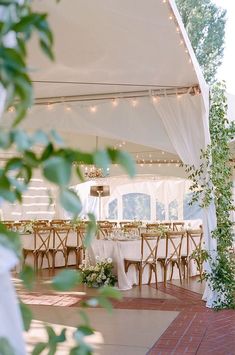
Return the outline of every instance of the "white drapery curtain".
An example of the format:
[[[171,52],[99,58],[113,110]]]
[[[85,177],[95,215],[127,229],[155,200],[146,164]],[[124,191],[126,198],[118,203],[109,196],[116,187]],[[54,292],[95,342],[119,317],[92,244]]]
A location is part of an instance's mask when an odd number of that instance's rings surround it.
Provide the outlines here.
[[[179,156],[185,164],[194,165],[197,169],[201,163],[200,159],[201,149],[205,149],[210,140],[208,125],[208,108],[205,103],[201,102],[201,106],[197,102],[203,100],[202,95],[194,95],[186,94],[184,95],[178,95],[168,96],[166,95],[161,99],[153,103],[156,111],[160,117],[174,148]],[[209,207],[204,209],[203,214],[203,222],[205,246],[212,256],[212,258],[216,256],[217,245],[216,240],[211,238],[211,233],[216,227],[216,213],[214,203],[212,202]],[[208,307],[212,307],[218,296],[217,293],[212,291],[207,283],[203,297]],[[205,266],[206,271],[210,272],[210,266],[207,262]]]
[[[19,262],[15,254],[3,245],[0,245],[0,337],[6,338],[12,347],[16,355],[22,355],[26,354],[23,338],[23,325],[15,291],[12,283],[10,270],[18,264]],[[16,44],[15,37],[15,33],[12,31],[2,39],[5,47],[13,48]],[[7,95],[6,91],[0,83],[0,120],[2,116],[5,106]],[[0,6],[0,20],[4,22],[6,9],[5,6]],[[18,3],[22,3],[23,0],[18,0]]]

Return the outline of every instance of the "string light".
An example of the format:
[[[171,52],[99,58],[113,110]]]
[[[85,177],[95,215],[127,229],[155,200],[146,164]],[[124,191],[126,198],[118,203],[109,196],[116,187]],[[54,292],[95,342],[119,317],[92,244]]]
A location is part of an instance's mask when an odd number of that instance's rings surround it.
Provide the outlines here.
[[[10,106],[8,110],[9,113],[11,113],[15,112],[15,107],[14,106]]]
[[[138,103],[137,99],[135,97],[134,100],[133,98],[131,102],[132,106],[132,107],[136,107]]]
[[[112,101],[112,105],[113,107],[117,107],[118,105],[118,100],[117,99],[113,99]]]
[[[47,104],[47,108],[49,111],[53,110],[53,105],[50,103]]]
[[[169,17],[169,20],[173,20],[173,16],[171,14]]]
[[[157,103],[159,98],[156,96],[152,96],[152,101],[155,103]]]
[[[72,110],[70,106],[68,105],[66,105],[65,108],[66,111],[69,112]]]
[[[94,105],[90,107],[90,112],[94,113],[97,112],[97,106]]]

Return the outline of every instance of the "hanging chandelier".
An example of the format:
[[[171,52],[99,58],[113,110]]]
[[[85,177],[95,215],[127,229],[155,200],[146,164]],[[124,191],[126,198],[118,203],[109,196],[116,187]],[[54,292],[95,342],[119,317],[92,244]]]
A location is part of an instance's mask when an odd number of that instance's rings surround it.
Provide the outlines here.
[[[101,168],[98,168],[94,166],[88,167],[86,165],[84,172],[84,174],[85,178],[90,179],[99,179],[104,178],[109,176],[109,168],[108,168],[105,170]]]

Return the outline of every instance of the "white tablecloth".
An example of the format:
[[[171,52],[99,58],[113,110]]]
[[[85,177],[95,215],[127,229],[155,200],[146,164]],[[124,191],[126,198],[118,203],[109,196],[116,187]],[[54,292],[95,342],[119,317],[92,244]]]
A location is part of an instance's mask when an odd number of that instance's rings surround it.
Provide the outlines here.
[[[124,265],[124,259],[133,259],[140,258],[140,250],[141,240],[127,240],[123,241],[105,240],[94,240],[88,250],[89,260],[94,266],[95,262],[95,257],[98,256],[101,258],[112,258],[114,266],[114,272],[118,278],[118,288],[122,290],[126,290],[131,289],[133,285],[138,284],[138,274],[133,264],[128,269],[127,275],[125,272]],[[159,255],[164,257],[165,253],[165,241],[164,239],[160,241],[159,250]],[[147,284],[148,280],[149,272],[148,266],[146,266],[143,275],[143,284]],[[158,274],[157,272],[159,282],[163,281],[163,272],[161,268],[160,264],[158,264]],[[179,275],[177,267],[174,267],[173,279],[178,279]],[[196,274],[196,268],[194,264],[192,264],[190,270],[191,276]],[[156,281],[154,275],[152,275],[152,282]],[[183,247],[186,249],[186,245]],[[169,268],[168,268],[170,273],[170,266]]]

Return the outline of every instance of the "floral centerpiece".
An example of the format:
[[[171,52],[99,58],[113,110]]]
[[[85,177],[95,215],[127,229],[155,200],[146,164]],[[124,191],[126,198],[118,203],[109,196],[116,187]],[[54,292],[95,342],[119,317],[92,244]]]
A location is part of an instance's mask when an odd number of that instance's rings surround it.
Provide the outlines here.
[[[82,282],[88,286],[89,287],[100,287],[105,285],[106,286],[114,286],[117,281],[117,277],[113,274],[113,263],[111,258],[104,259],[100,259],[99,255],[96,258],[96,265],[92,266],[93,265],[85,266],[84,263],[81,267]]]
[[[32,234],[34,230],[34,221],[29,221],[31,222],[22,223],[22,232],[28,234]]]

